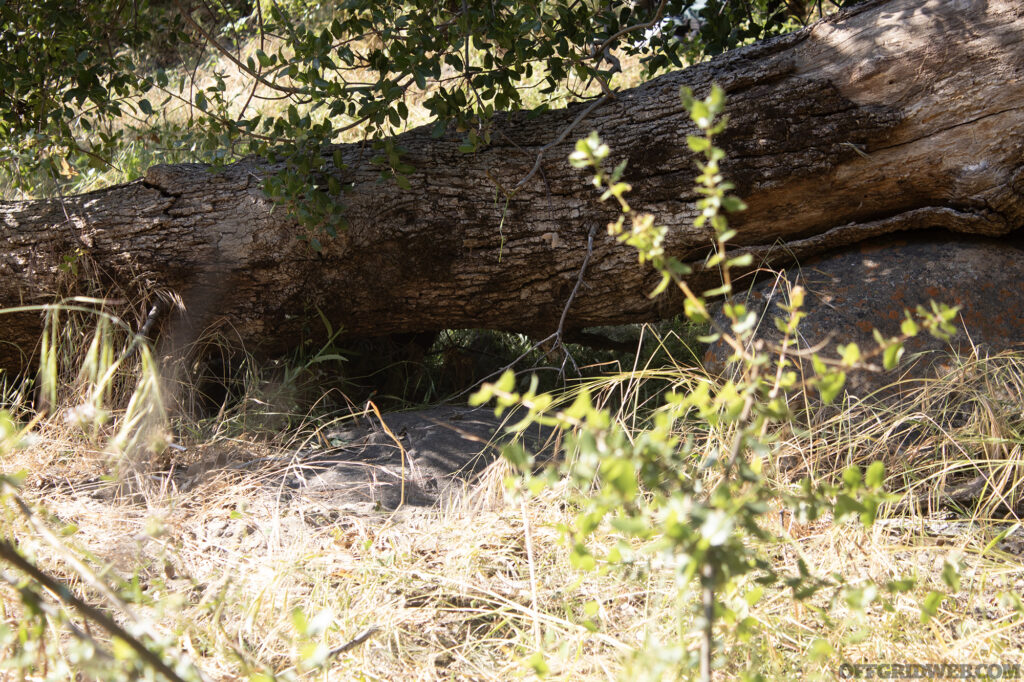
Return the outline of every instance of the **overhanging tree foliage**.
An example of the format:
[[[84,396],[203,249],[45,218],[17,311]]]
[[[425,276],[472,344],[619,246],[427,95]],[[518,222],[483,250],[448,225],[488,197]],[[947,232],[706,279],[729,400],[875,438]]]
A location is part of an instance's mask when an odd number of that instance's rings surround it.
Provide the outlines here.
[[[699,262],[711,241],[693,230],[692,159],[684,141],[692,126],[678,104],[678,87],[723,84],[730,98],[731,123],[721,142],[731,161],[725,170],[749,205],[735,242],[766,258],[792,258],[900,230],[938,228],[974,234],[1007,235],[1021,226],[1021,38],[1024,22],[1013,2],[937,3],[893,0],[867,3],[812,28],[740,49],[626,92],[604,94],[561,111],[501,113],[499,104],[515,109],[515,89],[505,88],[535,63],[548,73],[606,80],[615,60],[602,57],[617,39],[621,50],[647,50],[635,37],[666,8],[632,9],[571,3],[551,17],[486,13],[489,9],[541,13],[559,4],[405,6],[405,23],[384,4],[347,20],[337,35],[373,36],[377,49],[361,54],[380,77],[370,84],[344,83],[324,78],[326,47],[335,65],[345,62],[334,29],[316,34],[294,30],[284,51],[237,65],[258,84],[302,101],[314,92],[338,92],[338,99],[311,99],[309,113],[288,106],[275,119],[239,116],[217,99],[218,83],[191,98],[198,111],[193,134],[222,166],[212,173],[202,165],[155,165],[136,183],[62,200],[3,204],[0,233],[9,247],[0,258],[0,306],[43,301],[70,287],[81,260],[136,301],[163,292],[182,297],[187,313],[174,327],[189,335],[209,323],[229,324],[248,343],[274,353],[318,332],[317,311],[354,334],[367,335],[458,327],[488,327],[548,334],[558,327],[571,297],[565,329],[654,318],[672,313],[675,302],[648,300],[652,274],[602,230],[610,216],[565,161],[576,137],[596,128],[628,164],[625,177],[634,187],[633,203],[655,214],[670,228],[664,248],[680,258]],[[402,96],[418,79],[441,79],[429,102],[441,124],[390,136],[402,123]],[[732,20],[734,42],[778,29],[770,3],[707,4],[705,10],[747,6],[764,10],[745,23]],[[364,121],[377,137],[364,143],[327,146],[341,126],[331,108]],[[28,314],[9,323],[5,340],[31,348],[39,317]],[[700,46],[665,34],[650,59],[675,57]],[[222,43],[186,11],[182,29]],[[232,155],[255,150],[262,154],[228,166]],[[522,44],[499,41],[519,24]],[[458,39],[490,27],[478,43]]]
[[[250,153],[287,159],[289,168],[267,187],[303,206],[297,213],[313,232],[332,232],[340,223],[313,196],[325,192],[335,198],[341,189],[312,176],[324,147],[355,126],[373,141],[384,175],[404,174],[408,168],[387,139],[405,127],[412,94],[428,92],[423,105],[433,118],[435,135],[452,128],[462,131],[466,150],[487,143],[492,113],[522,108],[521,88],[526,84],[549,92],[579,89],[583,82],[600,83],[606,92],[623,55],[641,55],[651,72],[788,30],[814,15],[815,4],[774,0],[713,0],[694,10],[694,0],[583,2],[447,0],[348,0],[337,5],[301,0],[245,2],[84,0],[77,2],[11,0],[0,4],[0,122],[0,156],[17,165],[14,175],[31,187],[39,183],[31,172],[42,168],[60,177],[83,164],[104,165],[133,130],[120,124],[133,118],[151,137],[161,108],[182,100],[192,106],[188,130],[160,131],[154,139],[197,156],[196,160],[222,163]],[[211,53],[221,60],[210,81],[201,84],[183,77]],[[247,80],[253,87],[241,102],[227,99],[226,80]],[[254,39],[256,48],[243,56],[240,45]],[[830,9],[852,1],[831,0]]]

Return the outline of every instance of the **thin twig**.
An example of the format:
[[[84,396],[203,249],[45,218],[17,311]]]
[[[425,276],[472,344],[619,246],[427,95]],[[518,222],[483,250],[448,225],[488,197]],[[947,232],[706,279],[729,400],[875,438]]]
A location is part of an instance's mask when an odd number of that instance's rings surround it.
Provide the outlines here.
[[[502,138],[516,149],[529,157],[530,153],[524,149],[501,130],[499,129],[495,133]],[[490,180],[491,179],[499,189],[500,192],[508,197],[515,191],[510,192],[504,188],[498,180],[492,176],[488,168],[485,172]],[[551,196],[550,185],[542,167],[538,169],[544,182],[547,195]]]
[[[593,249],[593,242],[598,225],[594,224],[588,233],[587,248],[583,262],[578,273],[577,280],[563,310],[556,332],[557,337],[560,341],[564,331],[564,327],[569,309],[575,298],[582,283],[585,272],[591,258]]]
[[[44,596],[24,584],[24,579],[15,575],[0,571],[0,580],[22,595],[23,604],[27,598],[32,600],[32,605],[55,621],[61,620],[61,615],[57,608],[46,600]],[[73,637],[92,646],[97,656],[105,660],[112,660],[113,656],[97,641],[87,632],[81,628],[69,618],[64,622]]]
[[[593,241],[596,234],[597,226],[596,224],[590,228],[588,235],[587,250],[582,264],[578,273],[576,283],[563,309],[557,330],[534,344],[511,362],[486,376],[473,386],[455,395],[451,399],[456,399],[475,389],[477,385],[503,373],[512,368],[528,355],[549,342],[552,342],[551,350],[562,349],[566,356],[559,371],[561,376],[564,376],[565,360],[571,360],[578,373],[580,369],[563,344],[564,328],[568,312],[580,288],[593,251]]]
[[[569,310],[581,287],[586,270],[592,255],[594,238],[596,234],[597,224],[593,224],[588,234],[587,249],[583,262],[579,270],[574,287],[567,300],[562,312],[558,326],[555,333],[555,338],[553,349],[561,348],[565,354],[567,360],[571,360],[578,374],[579,367],[566,348],[563,341],[565,324]],[[565,361],[564,359],[560,373],[564,376]]]
[[[232,62],[241,70],[269,88],[291,94],[309,94],[309,90],[274,83],[265,79],[260,73],[251,69],[227,49],[220,44],[211,34],[192,17],[191,13],[180,0],[174,0],[174,4],[188,24],[202,35],[204,39]]]
[[[660,4],[651,20],[647,22],[636,24],[622,29],[610,37],[595,50],[593,54],[599,58],[610,45],[619,38],[624,35],[640,29],[648,29],[654,26],[660,20],[666,5],[666,0],[661,0]]]
[[[124,601],[114,591],[87,566],[71,553],[47,527],[38,519],[36,515],[18,494],[12,494],[13,501],[35,530],[56,550],[78,575],[83,581],[101,594],[131,620],[137,622],[138,618]]]
[[[521,499],[521,507],[524,529],[524,540],[527,556],[531,595],[531,607],[534,613],[533,624],[534,645],[537,651],[542,651],[542,634],[540,621],[535,615],[539,613],[538,596],[538,587],[533,548],[533,537],[527,509],[526,496]]]
[[[126,643],[139,657],[155,670],[172,682],[186,682],[155,653],[150,650],[137,638],[128,632],[108,615],[79,598],[64,584],[41,570],[24,558],[13,545],[6,541],[0,539],[0,559],[4,560],[56,595],[61,601],[74,607],[86,617],[92,620],[109,633]]]
[[[326,657],[329,659],[344,653],[363,643],[380,631],[380,627],[372,626],[361,633],[353,639],[348,642],[329,651]]]
[[[502,374],[506,371],[512,368],[527,356],[557,336],[553,333],[548,336],[536,342],[529,348],[511,362],[489,374],[484,377],[476,384],[451,397],[454,400],[476,389],[477,385]]]
[[[605,95],[590,103],[555,139],[542,147],[538,153],[534,164],[532,168],[513,188],[510,195],[514,194],[524,186],[540,169],[545,153],[553,147],[561,143],[575,128],[582,121],[600,105],[612,99],[609,95]]]

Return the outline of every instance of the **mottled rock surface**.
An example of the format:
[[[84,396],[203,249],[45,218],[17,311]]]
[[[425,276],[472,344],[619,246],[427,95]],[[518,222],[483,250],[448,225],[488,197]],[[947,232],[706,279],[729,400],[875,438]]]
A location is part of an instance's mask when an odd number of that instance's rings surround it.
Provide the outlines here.
[[[207,482],[218,472],[228,469],[260,471],[254,478],[251,498],[265,498],[297,508],[316,508],[362,512],[396,509],[400,506],[429,506],[466,491],[485,468],[499,458],[502,445],[515,440],[542,458],[552,453],[553,428],[534,425],[519,434],[510,434],[504,428],[518,419],[508,413],[498,419],[491,410],[458,406],[439,407],[378,415],[368,413],[339,427],[322,431],[318,440],[285,456],[252,458],[242,453],[211,455],[189,467],[175,484],[184,491]]]
[[[784,277],[759,282],[748,293],[748,305],[762,316],[756,336],[776,344],[782,340],[772,318],[785,315],[775,304],[788,302],[788,289],[799,283],[807,292],[804,309],[807,315],[800,327],[800,347],[806,349],[825,343],[819,354],[837,358],[836,345],[856,341],[864,352],[877,347],[871,331],[876,327],[887,337],[899,335],[905,310],[934,301],[962,307],[957,322],[958,334],[947,343],[924,333],[906,342],[906,353],[900,367],[888,372],[851,371],[847,383],[847,392],[860,398],[903,377],[926,379],[949,363],[948,351],[965,354],[976,348],[981,356],[1007,350],[1024,349],[1024,244],[1019,240],[968,240],[952,237],[887,240],[867,243],[859,248],[811,260],[784,271]],[[704,359],[710,368],[720,370],[728,353],[717,344],[708,349]]]
[[[300,464],[290,469],[281,481],[293,496],[312,498],[337,504],[369,505],[385,509],[394,509],[402,503],[421,506],[430,505],[460,491],[500,455],[500,446],[514,437],[503,432],[503,424],[515,422],[496,418],[491,410],[460,407],[439,407],[411,412],[384,414],[383,421],[371,414],[358,425],[324,434],[332,448],[299,452]],[[542,449],[553,430],[534,426],[523,434],[525,445],[535,451]]]

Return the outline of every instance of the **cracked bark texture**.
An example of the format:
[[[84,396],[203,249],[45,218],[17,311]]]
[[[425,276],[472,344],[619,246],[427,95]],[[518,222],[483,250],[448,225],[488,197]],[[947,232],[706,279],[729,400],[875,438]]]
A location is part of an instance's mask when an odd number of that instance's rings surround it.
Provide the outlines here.
[[[0,307],[49,302],[77,285],[59,264],[75,251],[115,292],[141,304],[162,291],[180,295],[187,311],[164,334],[187,340],[204,327],[227,327],[253,350],[271,355],[324,332],[317,309],[352,337],[455,328],[492,328],[546,335],[554,331],[583,261],[588,231],[616,217],[566,159],[576,138],[596,129],[612,147],[614,159],[629,158],[630,203],[670,227],[667,252],[697,262],[709,251],[711,234],[693,227],[695,163],[684,138],[695,131],[678,99],[681,84],[703,95],[714,81],[727,89],[730,126],[719,140],[729,156],[725,171],[750,209],[732,218],[739,245],[773,266],[895,232],[933,230],[994,237],[1009,235],[1024,223],[1024,6],[1017,0],[890,0],[865,3],[802,31],[728,53],[707,63],[660,77],[601,105],[544,158],[540,172],[507,201],[495,186],[512,187],[529,172],[541,147],[558,137],[584,104],[531,117],[523,113],[496,117],[491,146],[472,155],[460,154],[457,135],[434,140],[426,129],[411,130],[397,139],[414,171],[409,191],[381,181],[365,145],[341,147],[347,170],[338,175],[353,187],[345,209],[351,228],[316,254],[299,237],[299,229],[260,192],[260,179],[274,168],[250,159],[214,173],[199,165],[155,166],[136,182],[66,199],[0,204]],[[656,277],[631,248],[617,244],[601,230],[566,329],[655,319],[678,312],[678,298],[647,299]],[[37,341],[40,315],[0,315],[0,367],[18,368]]]

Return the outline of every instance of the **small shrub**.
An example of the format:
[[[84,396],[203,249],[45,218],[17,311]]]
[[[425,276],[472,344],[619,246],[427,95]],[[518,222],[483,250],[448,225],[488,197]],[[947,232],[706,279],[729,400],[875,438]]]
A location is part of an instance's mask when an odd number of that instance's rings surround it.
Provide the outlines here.
[[[647,551],[667,555],[676,568],[680,602],[679,631],[698,630],[701,634],[700,653],[688,651],[679,642],[648,646],[642,657],[650,670],[699,671],[702,680],[712,679],[716,650],[733,643],[716,640],[716,623],[729,622],[728,635],[742,641],[758,629],[756,621],[743,613],[732,593],[741,589],[741,604],[755,604],[767,584],[788,585],[794,601],[803,603],[824,592],[860,611],[882,596],[910,589],[914,581],[893,580],[880,587],[848,582],[841,574],[818,576],[800,559],[794,573],[777,566],[767,549],[783,540],[769,519],[781,503],[802,524],[830,514],[838,524],[845,521],[871,526],[882,504],[893,498],[884,492],[885,472],[882,462],[846,468],[837,484],[804,482],[793,492],[781,493],[766,483],[762,470],[774,448],[769,428],[792,419],[787,395],[812,387],[826,404],[837,398],[843,387],[847,371],[880,356],[887,369],[897,364],[904,340],[923,328],[940,335],[949,333],[955,310],[940,305],[906,318],[902,337],[886,339],[877,334],[878,348],[864,353],[854,343],[841,347],[839,359],[812,356],[813,376],[801,385],[793,368],[796,333],[801,320],[803,291],[796,287],[776,324],[784,334],[780,346],[769,348],[751,342],[756,315],[732,299],[732,270],[751,265],[750,255],[730,256],[726,247],[736,233],[729,226],[726,214],[746,208],[723,179],[720,165],[725,155],[713,140],[725,127],[723,90],[714,86],[706,99],[696,99],[688,89],[681,90],[681,99],[701,135],[687,137],[688,148],[700,156],[696,228],[712,228],[715,248],[704,266],[722,271],[722,286],[696,295],[684,279],[691,270],[662,249],[667,228],[656,225],[654,215],[635,213],[625,198],[630,188],[623,180],[626,162],[606,171],[610,150],[595,133],[578,142],[569,162],[591,171],[602,201],[614,199],[622,213],[607,229],[618,241],[636,247],[641,262],[649,262],[662,276],[651,297],[675,285],[685,297],[685,315],[693,322],[712,326],[706,340],[726,343],[738,370],[718,386],[709,381],[697,382],[688,391],[668,393],[650,428],[628,434],[605,408],[594,408],[588,390],[578,392],[572,405],[559,405],[555,397],[532,388],[520,393],[510,372],[473,395],[473,405],[496,400],[496,413],[517,405],[529,410],[521,425],[537,421],[564,429],[566,458],[556,467],[534,476],[534,459],[519,447],[506,448],[504,455],[525,473],[525,488],[534,493],[567,477],[579,495],[575,524],[564,529],[574,566],[586,572],[633,565],[638,540]],[[617,546],[597,556],[587,541],[598,530],[610,529],[622,538]],[[721,297],[727,328],[716,323],[707,307],[712,297]],[[751,667],[745,676],[758,679],[757,669]]]

